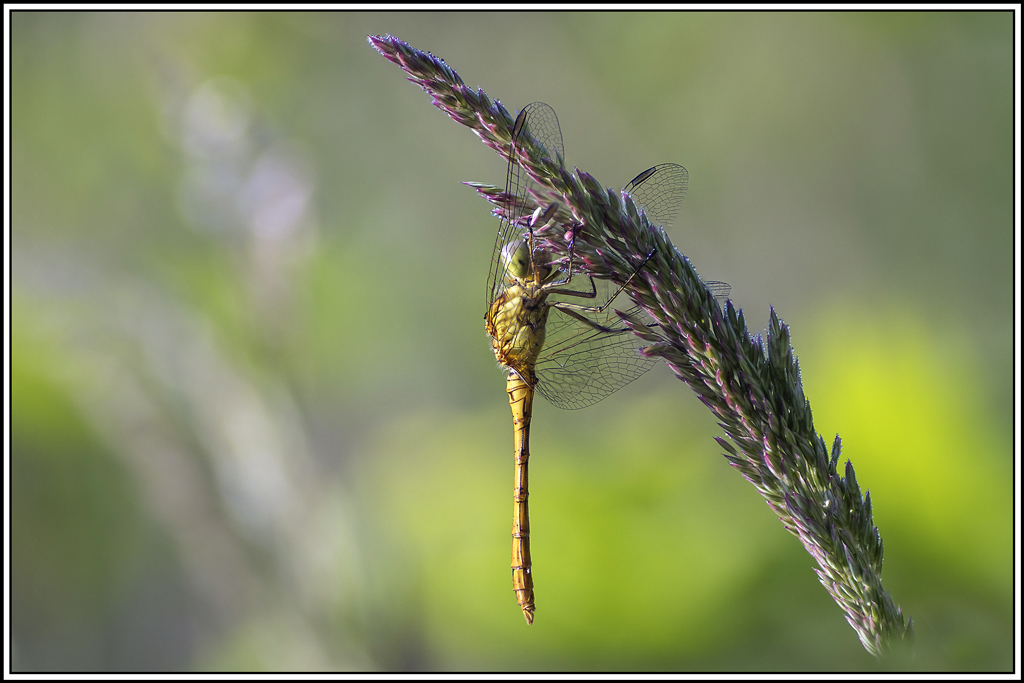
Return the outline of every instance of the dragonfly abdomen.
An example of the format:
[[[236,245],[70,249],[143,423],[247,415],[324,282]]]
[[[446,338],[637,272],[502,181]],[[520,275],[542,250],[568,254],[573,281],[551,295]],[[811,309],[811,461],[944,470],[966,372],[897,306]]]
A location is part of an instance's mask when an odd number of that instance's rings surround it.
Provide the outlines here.
[[[508,373],[507,390],[514,423],[515,465],[512,560],[511,564],[514,590],[520,607],[528,624],[533,622],[535,606],[530,548],[530,534],[528,496],[529,433],[532,416],[533,388],[514,370]]]

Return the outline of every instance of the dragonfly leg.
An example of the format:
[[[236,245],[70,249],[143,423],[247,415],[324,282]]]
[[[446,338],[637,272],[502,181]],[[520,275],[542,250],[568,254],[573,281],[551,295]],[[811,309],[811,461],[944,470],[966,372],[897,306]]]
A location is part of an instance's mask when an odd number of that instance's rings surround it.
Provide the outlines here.
[[[567,250],[568,254],[567,260],[568,266],[566,270],[566,275],[563,279],[546,283],[549,286],[558,286],[566,284],[573,278],[572,268],[576,235],[582,224],[576,223],[573,227],[569,241]],[[596,288],[595,293],[589,296],[596,296]]]
[[[555,288],[545,289],[548,294],[556,294],[579,297],[582,298],[595,298],[597,295],[597,290],[592,277],[587,277],[591,285],[591,292],[587,292],[576,290],[564,290]],[[565,280],[549,283],[548,286],[553,285],[560,285],[565,284],[570,280],[566,279]]]
[[[614,328],[608,327],[601,325],[586,317],[571,308],[566,308],[572,304],[566,304],[563,302],[552,303],[552,307],[557,308],[566,314],[582,322],[597,331],[605,333],[622,333],[630,331],[628,327]],[[585,308],[582,310],[590,310]]]
[[[653,256],[657,250],[652,250],[644,260],[606,302],[602,306],[596,307],[583,306],[566,302],[557,302],[552,305],[563,311],[573,310],[594,313],[602,313],[615,299],[640,271]],[[548,290],[548,293],[582,297],[583,298],[593,298],[596,294],[596,288],[591,277],[591,284],[594,289],[594,293],[588,293],[569,290],[562,290],[554,289]]]
[[[527,241],[530,261],[530,272],[533,273],[535,278],[543,279],[535,261],[534,238],[534,227],[540,225],[542,226],[549,222],[551,218],[557,210],[559,205],[556,201],[543,209],[538,207],[527,222],[528,233],[526,237]]]

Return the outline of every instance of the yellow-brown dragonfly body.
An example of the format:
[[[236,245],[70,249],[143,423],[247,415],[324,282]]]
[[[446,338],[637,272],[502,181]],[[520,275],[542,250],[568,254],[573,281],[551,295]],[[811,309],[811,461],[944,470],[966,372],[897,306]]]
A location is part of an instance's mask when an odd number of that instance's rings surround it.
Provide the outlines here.
[[[610,309],[624,285],[611,293],[609,283],[598,284],[586,274],[574,273],[571,239],[568,258],[556,260],[536,243],[535,234],[553,228],[558,204],[538,208],[530,215],[526,214],[530,181],[518,161],[525,134],[554,161],[561,163],[563,157],[561,134],[554,111],[544,103],[529,104],[517,117],[510,153],[505,207],[492,262],[488,284],[485,323],[497,361],[508,370],[506,387],[514,421],[515,467],[512,564],[513,584],[517,600],[528,623],[533,623],[535,607],[531,554],[528,491],[529,436],[534,390],[560,408],[575,409],[592,405],[647,371],[655,361],[640,354],[639,341],[619,317],[643,320],[642,310],[631,304],[624,314]],[[645,206],[652,223],[667,224],[679,206],[686,189],[687,171],[676,164],[665,164],[643,171],[624,190]],[[582,306],[565,298],[606,300],[601,306]],[[726,283],[710,283],[723,301],[729,292]],[[633,275],[643,267],[645,260],[641,261]]]
[[[545,303],[546,294],[536,281],[523,278],[515,282],[493,303],[486,319],[486,329],[492,338],[495,355],[501,364],[510,369],[507,378],[507,391],[514,421],[515,463],[512,568],[514,589],[520,606],[528,623],[533,622],[534,600],[529,538],[528,482],[529,436],[534,390],[536,384],[535,365],[544,341],[545,325],[550,309]]]
[[[545,327],[552,305],[546,302],[552,283],[545,281],[545,269],[550,277],[551,270],[530,264],[529,241],[523,241],[512,251],[506,247],[502,256],[507,265],[507,285],[490,306],[485,318],[486,330],[491,337],[494,353],[501,365],[508,368],[507,389],[514,422],[515,468],[512,567],[514,588],[518,602],[528,623],[532,624],[535,610],[529,539],[528,481],[529,435],[534,389],[537,383],[536,364],[545,340]]]

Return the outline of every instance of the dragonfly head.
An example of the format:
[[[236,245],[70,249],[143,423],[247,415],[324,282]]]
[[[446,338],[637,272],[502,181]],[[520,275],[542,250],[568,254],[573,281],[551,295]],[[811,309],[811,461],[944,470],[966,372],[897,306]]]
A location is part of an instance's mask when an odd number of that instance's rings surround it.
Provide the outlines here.
[[[536,274],[540,275],[539,281],[545,280],[552,269],[542,257],[538,263],[538,258],[548,253],[540,250],[535,251],[533,255],[533,263],[531,263],[531,256],[528,242],[523,240],[516,242],[511,242],[502,248],[502,258],[506,266],[506,278],[509,282],[529,279]]]
[[[510,279],[526,279],[531,273],[530,253],[527,241],[510,242],[503,247],[502,252],[502,258],[506,266],[507,277]]]

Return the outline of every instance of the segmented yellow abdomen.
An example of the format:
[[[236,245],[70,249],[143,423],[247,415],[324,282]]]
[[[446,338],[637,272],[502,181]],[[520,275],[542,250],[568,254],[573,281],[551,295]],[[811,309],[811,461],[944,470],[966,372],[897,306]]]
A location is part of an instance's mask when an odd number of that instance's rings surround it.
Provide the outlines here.
[[[515,372],[509,372],[507,380],[507,391],[514,420],[515,466],[512,558],[511,563],[514,591],[519,605],[528,624],[533,624],[535,604],[530,547],[530,531],[528,497],[529,434],[532,415],[533,389]]]

